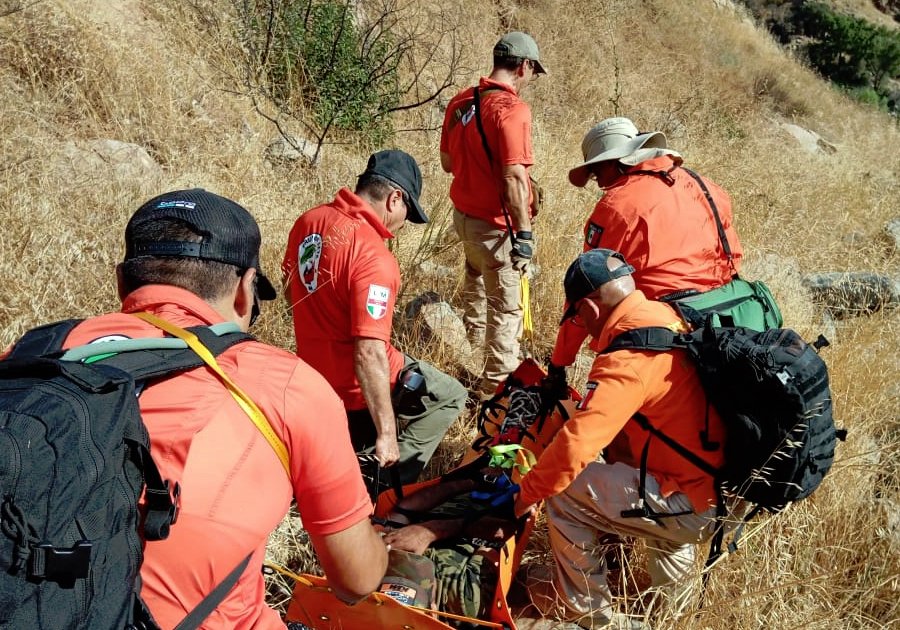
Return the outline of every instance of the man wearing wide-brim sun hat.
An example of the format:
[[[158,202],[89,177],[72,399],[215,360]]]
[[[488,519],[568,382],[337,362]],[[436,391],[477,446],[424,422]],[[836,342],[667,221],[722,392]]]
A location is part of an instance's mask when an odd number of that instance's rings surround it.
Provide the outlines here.
[[[605,248],[621,252],[634,268],[635,285],[650,299],[666,301],[697,300],[692,306],[716,311],[719,304],[746,298],[752,317],[744,321],[735,321],[723,315],[721,324],[742,325],[764,329],[756,323],[777,307],[757,298],[755,285],[737,279],[742,259],[742,247],[734,227],[730,196],[715,183],[683,167],[682,155],[669,148],[665,134],[659,131],[641,132],[629,118],[615,117],[603,120],[589,129],[582,140],[582,161],[569,171],[570,183],[583,188],[592,178],[604,192],[584,226],[584,250]],[[563,367],[572,364],[587,334],[576,318],[561,325],[549,367],[552,376],[561,382],[565,375]]]

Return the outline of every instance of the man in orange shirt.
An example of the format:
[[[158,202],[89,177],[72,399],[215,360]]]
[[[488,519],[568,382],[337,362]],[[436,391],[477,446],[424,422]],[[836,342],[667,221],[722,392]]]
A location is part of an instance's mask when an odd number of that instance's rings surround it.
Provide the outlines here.
[[[446,111],[440,143],[441,164],[444,171],[453,174],[450,197],[454,205],[454,226],[464,246],[465,272],[462,296],[465,311],[464,320],[473,349],[484,347],[484,365],[480,387],[483,393],[490,394],[519,363],[519,336],[523,312],[520,303],[520,275],[526,272],[533,254],[534,241],[532,227],[534,193],[531,189],[529,169],[534,162],[531,135],[531,111],[519,95],[535,75],[545,73],[535,41],[525,33],[511,32],[499,40],[493,50],[493,68],[489,77],[482,77],[477,87],[465,89],[451,100]]]
[[[739,272],[743,255],[740,241],[734,228],[731,201],[727,193],[713,182],[701,177],[702,185],[683,167],[680,154],[668,148],[665,135],[660,132],[640,133],[629,118],[616,117],[603,120],[588,131],[582,142],[583,163],[570,170],[569,179],[574,186],[583,187],[593,178],[604,192],[584,227],[584,251],[600,247],[619,251],[635,268],[634,283],[649,299],[668,301],[684,296],[709,291],[730,283]],[[550,372],[560,376],[561,367],[572,364],[588,332],[571,319],[561,325],[551,360]],[[716,205],[721,224],[721,234],[709,202]]]
[[[306,530],[334,592],[344,601],[353,603],[378,587],[387,565],[385,546],[368,521],[373,507],[360,480],[340,401],[322,377],[292,354],[253,340],[231,346],[216,359],[223,370],[259,407],[289,454],[288,474],[273,449],[215,374],[204,366],[155,382],[145,382],[138,402],[150,436],[151,453],[163,477],[181,487],[179,516],[166,539],[145,542],[141,597],[161,628],[174,628],[249,555],[250,560],[235,585],[203,622],[204,629],[253,630],[285,628],[277,613],[266,606],[262,567],[268,535],[280,522],[295,499]],[[145,203],[131,218],[125,232],[126,254],[116,273],[123,310],[82,321],[65,339],[66,348],[105,341],[164,336],[162,331],[133,315],[145,311],[180,327],[229,323],[246,332],[258,311],[258,301],[275,299],[275,289],[259,268],[260,231],[253,217],[239,204],[199,188],[163,194]]]
[[[634,270],[619,253],[606,249],[593,249],[581,254],[565,273],[566,317],[578,316],[592,338],[591,349],[597,353],[578,412],[563,426],[521,483],[515,509],[518,516],[546,498],[551,547],[557,566],[549,592],[532,591],[532,600],[542,612],[570,620],[586,628],[642,628],[642,623],[612,611],[605,559],[598,546],[605,533],[645,538],[652,584],[682,604],[690,594],[696,546],[710,538],[716,525],[716,492],[713,478],[640,426],[638,415],[717,469],[723,462],[724,427],[716,411],[710,407],[695,368],[682,351],[656,352],[630,350],[602,353],[619,333],[646,326],[663,326],[682,333],[688,328],[670,305],[649,300],[635,285]]]
[[[408,221],[422,224],[428,220],[419,202],[422,184],[420,170],[414,159],[403,151],[390,150],[373,153],[353,192],[343,187],[332,202],[312,209],[299,216],[291,231],[282,265],[283,283],[292,308],[298,355],[320,372],[340,396],[348,413],[351,438],[358,454],[373,454],[382,468],[397,464],[401,483],[414,482],[464,405],[466,392],[459,382],[425,362],[406,356],[391,344],[392,315],[400,286],[399,264],[384,242]],[[372,492],[379,490],[376,477],[380,469],[376,465],[372,471],[364,470]]]

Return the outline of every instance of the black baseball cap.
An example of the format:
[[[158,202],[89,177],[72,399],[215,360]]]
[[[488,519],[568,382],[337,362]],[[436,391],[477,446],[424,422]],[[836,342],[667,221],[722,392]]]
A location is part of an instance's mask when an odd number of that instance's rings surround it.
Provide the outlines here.
[[[405,192],[410,206],[406,219],[413,223],[423,224],[428,222],[428,217],[422,208],[419,199],[422,188],[422,179],[420,169],[414,158],[402,150],[384,150],[373,154],[369,158],[366,170],[360,177],[369,174],[379,175],[389,180]]]
[[[569,266],[564,279],[564,289],[568,305],[561,322],[576,315],[578,302],[600,288],[603,284],[634,272],[634,268],[628,264],[620,253],[609,249],[597,248],[583,253]],[[609,258],[615,258],[621,261],[623,265],[611,271],[607,268]]]
[[[257,291],[260,299],[273,300],[277,296],[274,286],[262,272],[259,260],[261,237],[258,225],[253,217],[245,208],[231,200],[199,188],[164,193],[148,201],[139,208],[128,222],[125,233],[126,247],[125,261],[144,256],[163,256],[196,258],[230,264],[242,269],[254,268],[257,272]],[[200,242],[169,241],[149,241],[135,240],[132,232],[137,225],[166,219],[182,221],[203,237]]]

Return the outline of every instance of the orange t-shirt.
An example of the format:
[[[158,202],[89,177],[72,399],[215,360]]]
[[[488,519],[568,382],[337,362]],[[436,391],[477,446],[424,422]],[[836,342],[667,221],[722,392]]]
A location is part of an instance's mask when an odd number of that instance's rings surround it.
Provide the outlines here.
[[[404,363],[404,355],[390,343],[393,311],[400,286],[399,265],[383,240],[393,238],[366,201],[344,187],[332,202],[309,210],[299,217],[291,230],[282,266],[283,279],[291,297],[293,318],[298,355],[322,374],[340,396],[347,410],[359,410],[367,407],[354,369],[354,337],[381,339],[386,345],[392,387]]]
[[[530,504],[562,492],[601,451],[608,447],[607,462],[612,463],[619,461],[639,469],[643,447],[648,439],[652,439],[648,455],[647,470],[659,483],[663,496],[681,491],[688,497],[696,512],[703,512],[717,502],[713,478],[657,438],[653,438],[631,419],[637,411],[646,416],[654,426],[717,468],[723,464],[723,450],[705,451],[701,445],[700,432],[706,428],[706,414],[709,413],[709,439],[724,445],[724,426],[716,411],[710,406],[691,359],[682,351],[662,352],[634,350],[622,350],[596,356],[588,380],[588,388],[577,412],[562,428],[521,483],[521,502]],[[682,333],[687,328],[670,305],[649,300],[639,291],[634,291],[614,309],[600,334],[590,345],[595,352],[602,352],[619,333],[644,326],[663,326]]]
[[[286,446],[290,456],[290,479],[267,441],[214,374],[204,366],[145,386],[138,401],[150,436],[152,455],[163,477],[181,485],[180,512],[167,540],[147,542],[141,571],[143,599],[162,628],[173,628],[251,551],[254,555],[235,587],[204,623],[203,628],[255,630],[285,628],[276,612],[267,607],[261,568],[268,536],[287,512],[294,496],[306,530],[319,536],[339,532],[370,516],[372,509],[349,438],[345,413],[340,401],[321,376],[292,354],[252,340],[230,348],[217,359],[223,370],[256,402]],[[223,322],[223,318],[209,304],[187,291],[171,286],[147,285],[125,297],[122,312],[91,318],[78,325],[65,342],[67,348],[112,338],[161,337],[163,332],[127,313],[147,311],[182,327]]]
[[[501,174],[503,166],[519,164],[529,167],[534,163],[531,133],[532,118],[529,106],[519,98],[512,86],[482,77],[479,82],[480,91],[491,90],[482,95],[480,108],[484,132],[493,157],[493,164],[489,161],[474,116],[473,88],[467,88],[452,99],[446,110],[440,143],[440,151],[451,155],[453,179],[449,193],[455,208],[464,214],[505,227],[501,206]]]
[[[584,251],[596,248],[606,248],[620,252],[635,269],[633,276],[636,285],[649,299],[657,299],[677,291],[693,289],[703,292],[725,285],[739,272],[742,259],[742,246],[734,228],[731,202],[727,193],[713,182],[704,178],[718,210],[733,257],[734,268],[729,264],[719,239],[717,227],[709,204],[699,184],[683,169],[679,167],[670,170],[674,164],[672,156],[663,156],[634,165],[608,189],[596,205],[584,228]],[[567,320],[560,328],[552,360],[555,365],[571,365],[587,334],[584,329]],[[670,186],[658,175],[628,173],[636,170],[668,172],[674,182]]]

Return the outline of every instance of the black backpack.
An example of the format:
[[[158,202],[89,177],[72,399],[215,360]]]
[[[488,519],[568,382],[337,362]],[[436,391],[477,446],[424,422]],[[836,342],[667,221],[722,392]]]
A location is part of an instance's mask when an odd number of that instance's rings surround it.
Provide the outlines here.
[[[724,464],[721,470],[714,468],[703,459],[652,425],[646,417],[637,414],[634,419],[647,431],[716,479],[719,494],[718,511],[721,518],[725,516],[725,498],[733,495],[756,505],[744,521],[763,510],[776,514],[790,503],[807,497],[818,487],[832,466],[837,438],[844,440],[847,432],[835,429],[827,367],[816,350],[827,343],[821,336],[814,349],[791,329],[772,329],[762,332],[744,328],[720,328],[684,308],[682,314],[699,326],[694,332],[679,334],[662,327],[648,327],[631,330],[617,336],[603,352],[610,352],[622,349],[661,351],[684,350],[693,360],[708,398],[723,420],[726,436],[724,445],[712,442],[706,426],[700,436],[705,450],[724,449]],[[710,563],[719,555],[723,532],[721,526],[714,540]],[[644,507],[625,516],[663,517]],[[651,440],[647,441],[641,463],[641,487],[646,473],[646,454]]]
[[[707,324],[691,333],[679,334],[661,326],[630,330],[616,337],[603,352],[623,349],[665,351],[684,349],[693,360],[709,400],[723,419],[727,436],[724,446],[724,467],[719,471],[654,427],[643,417],[635,418],[643,427],[701,468],[716,477],[724,496],[738,496],[770,512],[778,512],[788,504],[806,497],[818,486],[831,467],[837,438],[844,435],[834,427],[827,367],[817,352],[791,329],[772,329],[762,332],[741,328],[717,328]],[[708,431],[703,430],[700,438],[708,450],[718,450],[720,445],[709,441]]]
[[[71,320],[34,329],[24,335],[0,367],[0,628],[150,629],[157,627],[141,601],[139,571],[143,555],[140,531],[146,540],[164,540],[177,518],[179,486],[163,480],[149,452],[149,438],[137,402],[137,392],[149,379],[161,379],[204,364],[190,348],[172,348],[171,338],[154,340],[166,348],[125,351],[127,344],[148,339],[90,345],[117,352],[82,361],[60,360],[62,342],[79,320]],[[218,605],[245,569],[249,555],[178,627],[196,627]],[[237,331],[219,335],[206,327],[190,328],[215,355],[251,336]],[[139,514],[138,499],[146,488],[145,509]]]

